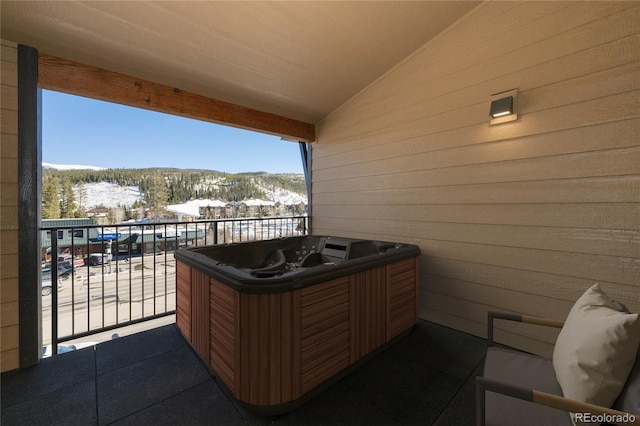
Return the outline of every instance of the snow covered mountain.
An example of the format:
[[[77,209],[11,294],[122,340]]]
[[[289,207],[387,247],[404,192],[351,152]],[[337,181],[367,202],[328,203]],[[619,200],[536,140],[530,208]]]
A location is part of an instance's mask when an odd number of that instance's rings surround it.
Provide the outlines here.
[[[43,162],[42,165],[43,170],[107,170],[103,167],[94,166],[76,165],[62,165]]]
[[[74,194],[76,203],[86,209],[102,206],[109,208],[122,207],[130,207],[137,201],[143,201],[143,195],[138,185],[126,186],[110,181],[88,182],[74,185]],[[253,186],[263,191],[265,200],[288,205],[295,205],[307,202],[306,194],[302,194],[280,187],[272,181],[265,180],[264,176],[249,177]],[[45,171],[65,172],[75,170],[85,170],[96,171],[109,170],[103,167],[80,165],[62,165],[43,162],[42,166]],[[201,180],[195,184],[195,188],[219,188],[222,177],[206,175],[197,177]],[[295,182],[304,181],[304,176],[292,174],[284,180],[290,179]],[[283,180],[282,175],[278,179]]]
[[[87,208],[102,206],[109,208],[119,207],[131,207],[137,201],[142,201],[143,197],[138,186],[121,186],[114,183],[104,182],[97,182],[74,186],[74,194],[77,202]],[[269,201],[279,202],[285,205],[293,205],[307,202],[306,196],[281,188],[274,188],[272,189],[262,188],[265,192]]]

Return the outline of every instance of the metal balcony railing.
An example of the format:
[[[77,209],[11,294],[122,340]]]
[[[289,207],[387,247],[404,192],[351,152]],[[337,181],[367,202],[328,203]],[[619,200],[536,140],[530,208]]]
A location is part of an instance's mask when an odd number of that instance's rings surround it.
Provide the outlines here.
[[[42,227],[42,252],[43,262],[42,295],[43,344],[51,344],[52,354],[56,355],[59,343],[173,314],[176,306],[175,250],[186,247],[240,242],[303,235],[307,234],[307,216],[226,219],[184,222],[81,226],[77,227]],[[56,292],[56,280],[61,286]]]

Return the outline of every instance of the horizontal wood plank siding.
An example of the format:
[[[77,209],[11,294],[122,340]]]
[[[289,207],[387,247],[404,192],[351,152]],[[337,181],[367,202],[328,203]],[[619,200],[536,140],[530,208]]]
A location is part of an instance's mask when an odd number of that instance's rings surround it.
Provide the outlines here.
[[[17,44],[3,39],[0,45],[1,51],[0,55],[1,63],[0,79],[1,95],[1,111],[0,184],[2,188],[0,198],[0,286],[0,373],[19,368],[19,343],[18,268],[18,128],[17,111],[18,107],[17,72]]]
[[[563,319],[578,296],[596,281],[614,298],[625,302],[632,311],[640,311],[640,79],[640,5],[633,2],[485,2],[327,117],[317,127],[317,142],[313,147],[313,233],[414,243],[420,245],[420,317],[485,337],[487,310],[498,310]],[[504,343],[549,356],[556,334],[527,328],[525,332],[500,323],[497,338]],[[519,88],[519,121],[489,127],[489,95],[514,88]]]

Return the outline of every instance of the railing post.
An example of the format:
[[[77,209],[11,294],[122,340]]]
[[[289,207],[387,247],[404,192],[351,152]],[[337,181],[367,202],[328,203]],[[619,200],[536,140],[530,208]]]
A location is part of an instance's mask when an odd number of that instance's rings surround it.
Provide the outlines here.
[[[218,244],[218,221],[214,221],[213,224],[214,225],[213,228],[214,240],[213,244],[216,245]]]
[[[75,294],[76,272],[76,251],[82,251],[82,249],[76,249],[75,242],[75,229],[74,234],[72,241],[71,252],[72,257],[71,258],[72,265],[71,274],[71,310],[72,314],[75,310]],[[75,315],[73,314],[71,316],[71,333],[73,334],[75,331]],[[86,229],[82,231],[83,239],[86,238],[88,242],[88,229]]]
[[[58,337],[58,290],[57,286],[58,282],[58,240],[57,235],[58,229],[52,230],[51,247],[51,286],[52,290],[51,297],[51,308],[52,330],[51,339],[52,355],[57,355]]]
[[[101,238],[101,254],[100,252],[101,260],[101,269],[102,273],[101,280],[101,307],[102,305],[101,314],[101,326],[104,327],[105,323],[105,314],[104,310],[105,302],[105,274],[106,270],[105,265],[105,242],[104,238]],[[104,237],[105,229],[104,225],[101,229],[101,233]],[[90,301],[88,301],[87,305],[90,313]],[[88,329],[91,329],[91,325],[88,321]],[[88,318],[90,319],[90,314],[89,312]]]

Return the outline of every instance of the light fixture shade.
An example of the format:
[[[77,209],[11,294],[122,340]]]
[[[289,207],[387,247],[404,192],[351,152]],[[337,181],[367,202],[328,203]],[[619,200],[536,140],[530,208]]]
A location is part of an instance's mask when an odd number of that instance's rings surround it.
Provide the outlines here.
[[[490,114],[492,118],[496,118],[513,114],[513,97],[509,96],[504,98],[498,99],[491,102]]]
[[[507,91],[498,93],[491,95],[490,114],[490,125],[499,124],[511,121],[517,120],[518,118],[517,102],[518,98],[518,89],[514,89]]]

